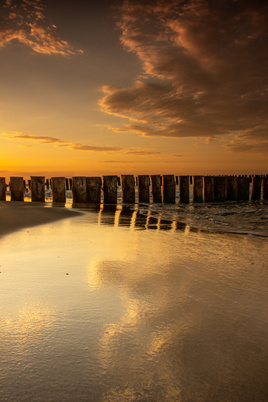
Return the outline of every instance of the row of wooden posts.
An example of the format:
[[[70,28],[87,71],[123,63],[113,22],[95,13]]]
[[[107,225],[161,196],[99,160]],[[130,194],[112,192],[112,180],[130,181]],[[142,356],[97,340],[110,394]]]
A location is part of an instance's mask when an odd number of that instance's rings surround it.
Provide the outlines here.
[[[114,176],[92,177],[74,177],[70,179],[63,177],[54,177],[47,179],[43,176],[31,176],[31,180],[29,180],[29,187],[31,190],[31,200],[35,202],[45,202],[45,187],[52,189],[52,202],[66,203],[66,190],[72,190],[73,199],[73,203],[101,204],[101,192],[103,192],[103,204],[116,204],[118,185],[122,185],[122,203],[135,203],[135,186],[137,183],[138,189],[138,203],[150,203],[150,193],[151,191],[153,203],[176,203],[176,185],[178,185],[179,203],[190,203],[190,184],[192,184],[192,202],[218,202],[244,200],[253,200],[268,199],[268,175],[242,176],[207,176],[139,175],[135,178],[134,175],[122,175],[120,183],[120,177]],[[23,177],[11,177],[9,185],[11,196],[11,201],[24,201],[24,195],[26,187],[26,183]],[[0,176],[0,200],[6,200],[6,192],[8,187],[4,178]]]

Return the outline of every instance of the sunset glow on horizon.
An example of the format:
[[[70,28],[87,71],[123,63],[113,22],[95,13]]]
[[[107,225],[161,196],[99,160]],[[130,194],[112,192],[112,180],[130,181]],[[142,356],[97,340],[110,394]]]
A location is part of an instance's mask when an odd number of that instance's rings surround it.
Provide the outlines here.
[[[4,0],[0,8],[1,97],[0,106],[0,177],[40,175],[51,176],[92,176],[110,174],[266,174],[268,169],[267,70],[267,5],[261,2],[224,0],[212,4],[204,0],[177,1],[173,0],[105,0],[99,4],[80,0],[55,1],[51,0]]]

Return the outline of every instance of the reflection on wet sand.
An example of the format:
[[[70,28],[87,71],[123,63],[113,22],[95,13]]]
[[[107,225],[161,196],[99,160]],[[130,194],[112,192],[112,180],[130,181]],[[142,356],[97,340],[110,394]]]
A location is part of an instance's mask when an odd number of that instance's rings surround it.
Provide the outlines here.
[[[197,229],[191,228],[187,225],[181,222],[171,221],[159,218],[151,215],[150,211],[142,213],[138,210],[134,210],[126,206],[119,207],[115,206],[102,205],[99,211],[98,223],[102,225],[119,226],[124,226],[137,229],[146,230],[161,230],[172,231],[176,230],[187,231],[198,231]]]
[[[126,208],[103,207],[96,209],[78,207],[68,218],[21,230],[0,238],[1,253],[0,258],[0,345],[0,399],[9,402],[35,401],[46,402],[64,401],[68,402],[79,401],[128,402],[132,401],[221,402],[266,402],[268,398],[267,373],[268,362],[267,267],[267,241],[245,237],[194,232],[187,225],[162,219],[148,211]],[[23,208],[24,215],[31,216],[30,207]],[[45,213],[47,208],[39,208]]]

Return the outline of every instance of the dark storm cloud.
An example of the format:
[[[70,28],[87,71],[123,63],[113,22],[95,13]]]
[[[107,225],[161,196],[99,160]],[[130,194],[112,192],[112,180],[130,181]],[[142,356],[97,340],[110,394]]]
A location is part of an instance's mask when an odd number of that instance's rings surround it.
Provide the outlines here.
[[[158,1],[126,1],[120,9],[120,16],[117,24],[121,32],[121,43],[127,51],[136,53],[143,65],[143,73],[131,87],[116,87],[108,86],[102,87],[105,95],[100,102],[103,112],[124,117],[136,124],[126,124],[116,131],[136,132],[146,136],[179,137],[213,137],[229,134],[233,136],[228,148],[233,151],[240,151],[252,148],[258,153],[267,142],[268,66],[267,36],[268,28],[268,8],[265,2],[257,2],[241,0],[222,0],[215,2],[200,0],[178,1]]]

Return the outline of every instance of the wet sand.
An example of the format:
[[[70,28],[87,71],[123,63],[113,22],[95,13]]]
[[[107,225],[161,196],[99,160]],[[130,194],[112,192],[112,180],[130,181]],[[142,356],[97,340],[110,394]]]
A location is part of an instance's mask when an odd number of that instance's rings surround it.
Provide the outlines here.
[[[186,225],[174,225],[169,222],[150,221],[136,212],[105,210],[101,212],[86,210],[71,210],[26,206],[19,230],[0,236],[0,344],[0,399],[4,401],[140,401],[263,402],[268,400],[268,328],[267,295],[268,273],[267,269],[268,241],[242,236],[211,234],[192,230]],[[0,210],[0,216],[11,229],[7,212],[9,206]],[[16,207],[11,216],[21,216],[22,207]],[[37,220],[43,225],[31,226]],[[45,221],[56,217],[61,220]]]
[[[75,216],[79,213],[71,209],[63,208],[51,208],[47,207],[45,203],[41,205],[37,203],[21,202],[0,202],[0,237],[5,234],[19,230],[28,227],[35,226],[50,222]]]

